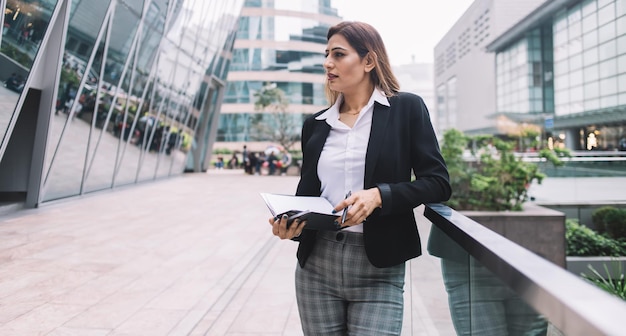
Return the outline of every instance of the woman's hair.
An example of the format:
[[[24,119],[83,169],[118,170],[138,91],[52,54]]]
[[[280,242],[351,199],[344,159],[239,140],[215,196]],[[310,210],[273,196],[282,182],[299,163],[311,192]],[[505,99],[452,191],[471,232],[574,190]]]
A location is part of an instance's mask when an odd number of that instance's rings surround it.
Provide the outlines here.
[[[392,71],[386,49],[381,37],[375,28],[367,23],[361,22],[343,21],[329,28],[327,35],[327,41],[336,34],[341,34],[356,51],[362,60],[369,52],[375,65],[374,70],[370,72],[370,77],[374,85],[382,91],[388,97],[395,95],[399,90],[399,84],[395,76]],[[326,95],[331,105],[335,103],[340,93],[330,89],[327,78],[325,89]]]

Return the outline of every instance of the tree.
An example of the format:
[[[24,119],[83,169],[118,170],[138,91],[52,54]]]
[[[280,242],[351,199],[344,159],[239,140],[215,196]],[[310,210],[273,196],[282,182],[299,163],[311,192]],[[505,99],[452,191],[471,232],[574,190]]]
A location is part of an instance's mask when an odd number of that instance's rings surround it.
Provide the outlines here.
[[[266,83],[259,91],[254,93],[255,100],[254,105],[256,111],[267,112],[254,118],[252,126],[255,130],[257,134],[253,136],[257,140],[269,140],[279,144],[288,151],[299,140],[300,128],[300,124],[297,119],[301,118],[300,115],[289,113],[287,111],[289,103],[284,91],[277,87],[276,83]]]

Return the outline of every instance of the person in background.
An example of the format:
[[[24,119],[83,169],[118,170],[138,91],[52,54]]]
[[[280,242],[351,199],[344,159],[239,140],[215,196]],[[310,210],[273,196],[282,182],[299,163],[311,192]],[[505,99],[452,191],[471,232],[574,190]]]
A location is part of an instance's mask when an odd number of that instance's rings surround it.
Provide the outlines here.
[[[286,150],[283,150],[280,161],[281,161],[281,174],[282,176],[286,175],[288,169],[292,162],[292,157],[290,153]]]
[[[258,152],[260,153],[255,153],[255,166],[254,164],[255,170],[255,175],[261,175],[261,169],[266,160],[265,153],[263,152]]]
[[[248,151],[248,158],[250,167],[249,168],[248,174],[252,175],[255,174],[257,167],[258,160],[257,156],[255,152],[250,151],[249,153]]]
[[[251,174],[251,167],[249,155],[246,144],[243,146],[242,159],[242,163],[244,170],[245,173],[247,174]]]
[[[268,164],[268,175],[274,175],[276,171],[278,158],[274,152],[270,152],[266,159],[266,160]]]
[[[228,169],[235,169],[239,168],[239,160],[237,156],[237,153],[233,153],[232,156],[228,162]]]
[[[215,163],[215,167],[220,170],[224,168],[224,160],[222,156],[218,156],[217,159],[217,161]]]
[[[399,335],[402,327],[405,262],[421,254],[421,245],[413,210],[421,204],[447,201],[451,194],[448,171],[440,151],[427,108],[420,96],[400,91],[398,82],[392,71],[384,44],[376,29],[364,22],[342,22],[329,28],[324,66],[326,73],[326,92],[330,107],[307,118],[302,127],[301,147],[303,152],[302,168],[296,195],[324,197],[334,204],[340,231],[321,231],[306,229],[306,221],[296,221],[287,228],[287,216],[269,219],[273,234],[282,239],[299,240],[296,273],[296,297],[304,335]],[[338,216],[346,210],[345,218]]]

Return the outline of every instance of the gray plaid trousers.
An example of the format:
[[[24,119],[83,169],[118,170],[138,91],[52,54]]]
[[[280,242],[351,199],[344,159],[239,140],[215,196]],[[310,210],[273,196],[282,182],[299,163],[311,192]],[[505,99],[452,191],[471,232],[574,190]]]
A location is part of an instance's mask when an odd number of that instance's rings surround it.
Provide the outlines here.
[[[400,335],[403,316],[403,291],[405,272],[405,263],[388,268],[376,268],[368,260],[365,252],[362,233],[319,231],[316,244],[304,267],[296,266],[296,290],[298,307],[304,335]]]

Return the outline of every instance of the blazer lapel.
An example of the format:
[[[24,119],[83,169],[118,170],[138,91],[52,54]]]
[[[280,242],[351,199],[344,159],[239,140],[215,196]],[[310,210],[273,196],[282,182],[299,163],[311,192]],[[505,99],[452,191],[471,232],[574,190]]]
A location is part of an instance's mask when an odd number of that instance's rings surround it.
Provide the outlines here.
[[[310,149],[313,150],[309,153],[312,159],[311,162],[315,162],[316,167],[318,162],[321,155],[321,152],[324,146],[329,133],[331,128],[325,120],[316,120],[316,129],[313,133],[309,141],[311,145]]]
[[[386,131],[387,126],[391,109],[390,107],[375,103],[373,113],[371,130],[366,155],[364,185],[366,188],[370,186],[373,178],[373,174],[378,157],[382,148],[381,147],[382,140]]]

